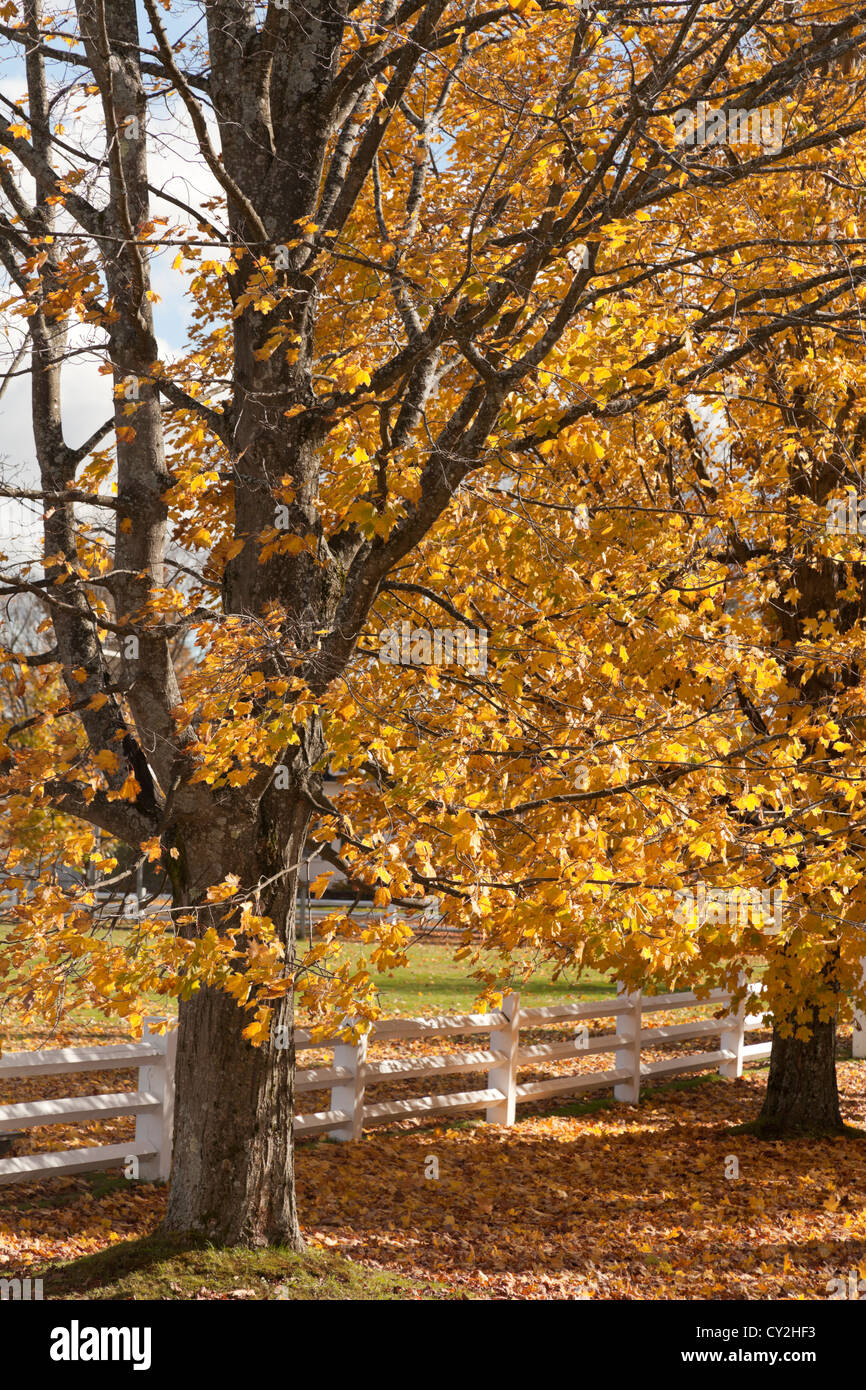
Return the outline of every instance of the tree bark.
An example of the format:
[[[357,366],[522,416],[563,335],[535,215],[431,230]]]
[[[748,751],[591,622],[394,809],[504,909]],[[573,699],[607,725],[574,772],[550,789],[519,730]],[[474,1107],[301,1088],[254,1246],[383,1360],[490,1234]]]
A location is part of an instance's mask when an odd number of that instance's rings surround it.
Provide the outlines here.
[[[781,1036],[778,1027],[774,1028],[769,1076],[763,1107],[756,1126],[763,1133],[780,1137],[794,1137],[799,1134],[830,1134],[843,1132],[844,1126],[840,1110],[835,1061],[836,1020],[820,1021],[815,1012],[809,1039]]]
[[[288,1026],[289,1048],[279,1050],[272,1045],[253,1047],[241,1034],[248,1019],[229,995],[206,986],[180,1005],[173,1170],[178,1179],[171,1184],[165,1230],[202,1235],[220,1245],[283,1245],[297,1251],[303,1248],[295,1200],[292,1139],[294,1058],[290,1001],[277,1019]]]
[[[293,993],[274,1006],[274,1027],[268,1043],[254,1047],[242,1034],[251,1017],[227,992],[204,985],[180,1002],[172,1176],[164,1228],[170,1232],[200,1235],[220,1245],[281,1245],[297,1251],[303,1249],[294,1192],[293,1137],[294,1068]],[[295,969],[296,891],[311,809],[296,780],[285,791],[272,786],[258,803],[252,838],[249,834],[250,807],[229,792],[219,810],[177,827],[182,850],[174,888],[175,904],[197,903],[188,934],[199,937],[210,923],[220,929],[219,909],[201,904],[206,888],[234,872],[244,884],[258,883],[254,904],[256,913],[271,919],[284,950],[285,974]],[[239,936],[237,946],[241,966],[249,943]],[[320,734],[317,724],[309,730],[312,747]]]

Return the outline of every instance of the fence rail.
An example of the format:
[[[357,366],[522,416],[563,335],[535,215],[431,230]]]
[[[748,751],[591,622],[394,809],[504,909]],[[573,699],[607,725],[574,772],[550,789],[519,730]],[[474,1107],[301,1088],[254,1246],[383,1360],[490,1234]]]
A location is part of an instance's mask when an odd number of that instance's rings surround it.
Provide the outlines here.
[[[744,1063],[764,1061],[770,1056],[770,1043],[745,1044],[746,1031],[763,1025],[763,1014],[749,1014],[747,1002],[733,1015],[659,1027],[642,1027],[643,1014],[689,1008],[708,1003],[722,1008],[731,1003],[731,993],[716,989],[703,1001],[691,992],[653,996],[620,993],[608,1001],[521,1008],[518,994],[507,996],[500,1011],[435,1018],[393,1019],[376,1024],[357,1046],[334,1045],[334,1059],[340,1075],[332,1077],[329,1109],[295,1118],[298,1134],[328,1133],[337,1140],[356,1140],[367,1126],[400,1119],[484,1110],[489,1123],[511,1125],[519,1104],[613,1087],[615,1099],[636,1104],[642,1083],[716,1068],[726,1078],[741,1076]],[[425,1079],[487,1070],[486,1088],[446,1094],[425,1094],[397,1101],[366,1103],[366,1089],[387,1080]],[[489,1048],[401,1059],[367,1060],[368,1041],[453,1037],[487,1032]],[[612,1053],[615,1065],[605,1071],[575,1071],[568,1074],[520,1082],[519,1070],[544,1062]],[[718,1037],[718,1048],[644,1062],[641,1055],[644,1048]],[[574,1039],[521,1046],[520,1031],[571,1022],[582,1026]],[[298,1069],[299,1090],[321,1090],[332,1073],[328,1069]],[[590,1035],[586,1025],[596,1019],[614,1018],[616,1032]],[[330,1045],[300,1031],[296,1036],[296,1050]]]
[[[0,1159],[0,1184],[117,1167],[133,1162],[130,1171],[142,1178],[165,1179],[169,1177],[173,1118],[176,1030],[159,1035],[146,1027],[140,1043],[11,1053],[0,1056],[0,1080],[56,1075],[76,1072],[122,1070],[138,1066],[138,1083],[136,1091],[26,1102],[0,1106],[0,1135],[18,1134],[34,1126],[91,1122],[117,1116],[135,1115],[135,1139],[118,1145],[92,1146]]]
[[[748,1012],[748,1001],[732,1014],[680,1024],[643,1027],[643,1016],[710,1003],[721,1009],[730,1004],[731,994],[717,990],[701,1001],[692,993],[651,996],[623,993],[604,1001],[522,1008],[518,994],[507,995],[500,1011],[429,1018],[398,1018],[379,1021],[357,1044],[315,1039],[307,1030],[295,1030],[295,1050],[333,1049],[333,1065],[297,1068],[296,1093],[329,1092],[328,1108],[295,1116],[294,1125],[298,1138],[325,1135],[343,1142],[359,1138],[365,1128],[402,1120],[484,1111],[488,1124],[513,1125],[518,1105],[570,1094],[577,1095],[612,1087],[617,1101],[637,1103],[642,1083],[712,1069],[731,1079],[741,1075],[745,1063],[767,1060],[769,1043],[746,1044],[746,1031],[762,1025],[763,1015]],[[157,1035],[147,1027],[140,1043],[7,1054],[0,1059],[0,1079],[139,1067],[136,1091],[0,1105],[0,1134],[19,1133],[38,1125],[82,1123],[130,1114],[137,1119],[133,1142],[0,1159],[0,1184],[127,1165],[141,1178],[169,1178],[173,1116],[175,1031]],[[367,1101],[367,1089],[388,1082],[435,1080],[464,1073],[485,1074],[485,1085],[466,1091],[425,1093],[399,1100]],[[451,1052],[369,1059],[369,1043],[469,1037],[481,1034],[487,1039]],[[553,1061],[575,1059],[611,1053],[614,1065],[603,1071],[582,1071],[520,1082],[520,1071]],[[717,1048],[644,1062],[642,1049],[719,1038]],[[571,1023],[579,1025],[575,1038],[521,1044],[521,1032]],[[587,1025],[598,1019],[613,1019],[615,1031],[592,1035]]]

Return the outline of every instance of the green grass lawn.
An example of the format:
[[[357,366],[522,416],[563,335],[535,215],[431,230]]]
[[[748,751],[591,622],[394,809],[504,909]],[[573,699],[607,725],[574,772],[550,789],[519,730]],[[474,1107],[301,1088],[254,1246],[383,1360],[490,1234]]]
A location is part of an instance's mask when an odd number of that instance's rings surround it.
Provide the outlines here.
[[[466,1012],[473,1008],[478,992],[477,982],[467,977],[467,961],[455,961],[453,950],[450,946],[418,943],[409,948],[410,966],[387,973],[372,972],[381,1007],[390,1015],[425,1013]],[[528,1006],[608,996],[615,993],[615,988],[606,978],[596,972],[569,972],[553,984],[553,965],[542,962],[526,983],[519,980],[520,968],[531,959],[530,953],[520,951],[516,957],[518,964],[512,973],[515,988],[519,989],[523,1002]],[[353,966],[365,959],[369,950],[350,942],[345,949]],[[491,953],[487,963],[498,968],[498,960]]]
[[[454,1297],[433,1281],[411,1281],[393,1273],[376,1271],[333,1252],[311,1250],[299,1255],[274,1247],[258,1250],[214,1247],[201,1240],[173,1238],[159,1233],[65,1263],[46,1265],[41,1272],[53,1299],[118,1300],[178,1300],[213,1299],[303,1301],[381,1301]]]

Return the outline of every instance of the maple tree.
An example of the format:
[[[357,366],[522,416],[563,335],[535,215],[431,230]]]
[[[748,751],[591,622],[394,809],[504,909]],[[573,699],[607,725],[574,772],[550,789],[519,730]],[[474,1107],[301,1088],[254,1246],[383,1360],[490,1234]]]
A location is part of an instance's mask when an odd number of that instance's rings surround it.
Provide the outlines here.
[[[735,853],[764,859],[765,873],[784,896],[784,930],[766,946],[768,1002],[777,1021],[767,1097],[761,1119],[764,1128],[842,1128],[835,1082],[835,1029],[840,995],[861,996],[864,943],[861,921],[863,865],[859,769],[862,757],[862,679],[863,568],[858,535],[840,533],[830,525],[835,494],[844,499],[860,485],[859,449],[864,426],[857,406],[860,359],[847,330],[838,323],[792,333],[746,370],[736,397],[725,404],[730,426],[730,476],[741,502],[725,506],[726,487],[712,488],[714,510],[720,502],[732,521],[725,545],[712,547],[728,610],[729,651],[742,724],[766,741],[742,779]],[[744,484],[752,503],[742,506]]]
[[[835,1028],[842,998],[863,998],[861,764],[863,572],[856,511],[862,487],[861,452],[864,427],[859,405],[862,352],[856,279],[852,276],[851,295],[829,313],[823,309],[741,359],[735,372],[718,380],[712,425],[700,440],[687,417],[696,467],[676,493],[682,506],[699,496],[701,516],[692,521],[692,587],[702,599],[694,635],[716,667],[729,717],[759,742],[753,754],[701,809],[702,847],[712,881],[771,883],[782,902],[777,927],[762,944],[720,913],[702,944],[747,958],[750,951],[766,960],[767,1005],[775,1020],[773,1058],[760,1127],[765,1131],[842,1129],[835,1077]],[[841,254],[835,233],[858,235],[860,137],[856,135],[827,160],[794,168],[785,180],[754,190],[748,206],[739,208],[734,229],[752,284],[779,273],[757,241],[772,226],[789,267],[801,283],[816,285]],[[857,90],[849,85],[838,97],[848,102]]]
[[[856,226],[829,249],[827,227],[772,217],[781,192],[857,157],[861,24],[854,8],[757,3],[599,8],[566,0],[494,5],[427,0],[369,5],[222,0],[174,8],[192,24],[172,39],[170,5],[144,0],[149,34],[140,34],[135,0],[81,0],[72,5],[3,4],[1,34],[26,63],[26,97],[0,115],[0,257],[11,286],[5,311],[27,331],[39,488],[3,488],[44,507],[44,553],[31,564],[7,556],[0,591],[40,597],[52,646],[7,657],[45,703],[36,733],[6,725],[3,776],[13,842],[36,801],[54,809],[68,862],[83,868],[95,855],[94,827],[163,868],[173,891],[172,930],[155,917],[121,945],[93,922],[93,896],[41,875],[3,943],[6,987],[25,1007],[57,1010],[77,992],[134,1020],[142,991],[180,995],[176,1130],[167,1226],[227,1241],[299,1243],[292,1166],[292,1048],[271,1045],[301,1000],[313,1017],[364,1020],[374,1009],[369,977],[338,958],[336,913],[319,947],[295,958],[297,874],[313,843],[381,906],[405,907],[432,896],[508,961],[517,946],[615,971],[626,982],[714,973],[730,980],[768,947],[758,924],[731,931],[671,920],[670,894],[691,877],[728,867],[721,846],[739,844],[738,883],[765,886],[768,862],[794,852],[777,838],[749,849],[745,819],[756,811],[749,760],[766,746],[781,784],[786,743],[751,726],[743,680],[719,700],[727,559],[713,556],[712,455],[701,443],[692,404],[794,331],[851,318],[862,293]],[[60,387],[64,362],[85,341],[115,391],[112,417],[75,449],[64,440]],[[690,140],[677,114],[709,99],[726,111],[778,107],[783,139],[770,147],[747,121],[746,152]],[[188,283],[189,350],[168,364],[157,344],[152,262],[167,252]],[[158,185],[154,148],[175,140],[214,188],[191,202]],[[398,913],[369,930],[374,964],[401,961],[410,932]],[[734,471],[723,501],[734,529],[764,482]],[[486,643],[460,649],[411,642],[445,623]],[[781,950],[771,965],[788,1013],[800,1006]],[[825,969],[813,930],[804,937],[811,981]],[[852,983],[850,949],[832,991]],[[322,787],[328,770],[341,779],[336,802]],[[475,962],[491,997],[500,977]],[[765,438],[761,414],[739,427]]]

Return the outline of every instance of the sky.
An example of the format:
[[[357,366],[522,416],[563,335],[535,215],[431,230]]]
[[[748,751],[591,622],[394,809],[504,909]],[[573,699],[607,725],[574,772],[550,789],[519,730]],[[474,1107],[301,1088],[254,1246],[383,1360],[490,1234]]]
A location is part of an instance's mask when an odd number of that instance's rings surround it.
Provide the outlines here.
[[[170,109],[164,100],[150,103],[148,137],[151,184],[193,204],[214,195],[215,183],[194,148],[176,102]],[[111,414],[111,379],[98,373],[99,355],[92,353],[72,359],[62,373],[62,399],[65,439],[75,448]],[[25,373],[10,380],[0,400],[0,477],[12,486],[35,487],[38,475],[30,416],[30,379]],[[154,256],[151,263],[152,287],[161,298],[154,310],[161,360],[170,361],[184,350],[187,333],[187,307],[184,276],[171,268],[178,247],[169,247]],[[39,504],[8,501],[0,504],[0,549],[17,559],[40,549]],[[86,149],[101,153],[103,129],[98,98],[82,98],[80,92],[62,99],[58,112],[87,103],[83,113],[65,120],[70,143],[77,143],[84,122]],[[0,41],[0,96],[19,103],[27,90],[19,49],[10,41]],[[23,336],[7,314],[0,323],[0,378],[11,368],[12,357]],[[166,16],[169,36],[175,38],[189,25],[191,17],[201,6],[185,5]],[[82,68],[49,63],[49,83],[67,83],[85,72]],[[153,213],[167,215],[175,225],[185,220],[182,211],[154,197]],[[142,15],[141,30],[147,45],[150,32]],[[27,357],[18,366],[19,373],[27,371]],[[3,299],[9,282],[3,276]],[[33,190],[21,182],[25,195]]]

